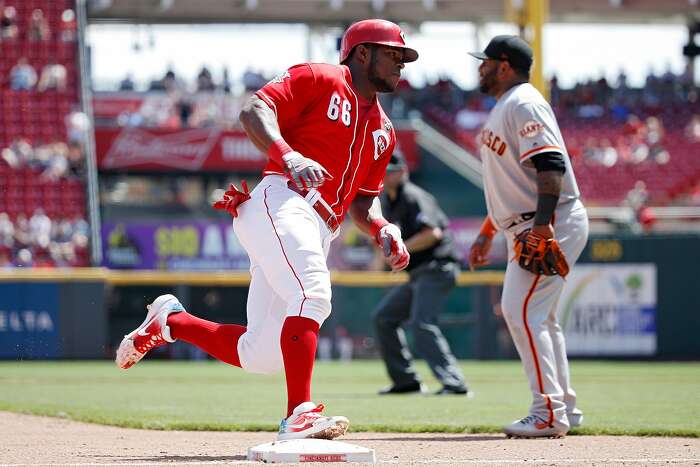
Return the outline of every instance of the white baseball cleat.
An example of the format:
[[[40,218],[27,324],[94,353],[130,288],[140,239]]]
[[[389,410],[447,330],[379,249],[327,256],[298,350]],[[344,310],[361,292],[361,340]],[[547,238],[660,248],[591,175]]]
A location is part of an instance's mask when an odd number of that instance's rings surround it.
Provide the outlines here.
[[[565,423],[555,422],[550,425],[546,420],[534,415],[530,415],[520,420],[517,420],[503,428],[504,433],[509,437],[524,438],[537,438],[541,437],[558,438],[565,436],[568,431],[568,427]]]
[[[185,310],[176,297],[170,294],[158,296],[151,305],[147,305],[148,312],[146,318],[142,324],[124,337],[117,351],[115,361],[119,368],[128,369],[140,361],[148,351],[163,344],[175,342],[171,337],[169,328],[166,323],[169,314]]]
[[[571,428],[578,427],[582,424],[583,420],[583,415],[582,411],[575,407],[572,411],[567,411],[567,417]]]
[[[336,438],[344,434],[347,430],[349,423],[347,418],[343,416],[337,416],[331,417],[325,416],[320,413],[324,408],[323,404],[316,404],[312,402],[304,402],[296,407],[291,415],[287,418],[281,421],[279,431],[277,437],[278,441],[284,440],[309,438],[332,439]]]

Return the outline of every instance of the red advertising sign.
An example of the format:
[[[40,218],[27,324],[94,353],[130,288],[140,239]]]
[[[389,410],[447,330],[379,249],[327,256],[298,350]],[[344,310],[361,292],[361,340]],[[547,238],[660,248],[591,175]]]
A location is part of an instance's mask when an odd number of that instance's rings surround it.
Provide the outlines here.
[[[99,169],[104,171],[121,169],[140,170],[225,171],[253,171],[263,169],[266,159],[248,139],[243,130],[225,130],[215,127],[187,129],[103,128],[96,128],[95,134],[96,150]],[[399,145],[410,167],[415,168],[418,163],[418,151],[414,130],[404,130],[398,129],[397,133]]]

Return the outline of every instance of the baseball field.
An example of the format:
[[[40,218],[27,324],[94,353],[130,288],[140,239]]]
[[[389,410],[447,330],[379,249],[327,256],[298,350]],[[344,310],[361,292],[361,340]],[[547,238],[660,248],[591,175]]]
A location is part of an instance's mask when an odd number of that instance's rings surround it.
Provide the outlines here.
[[[361,361],[349,363],[318,363],[315,373],[315,398],[326,405],[328,414],[345,414],[352,423],[346,440],[375,448],[379,462],[404,465],[415,464],[548,463],[584,464],[597,463],[640,464],[669,463],[691,464],[700,462],[700,363],[572,362],[573,381],[585,416],[584,426],[574,430],[564,440],[507,440],[498,430],[503,423],[526,415],[529,395],[519,362],[462,362],[474,397],[421,395],[379,396],[375,392],[387,382],[381,362]],[[0,362],[0,434],[6,442],[0,447],[0,464],[16,465],[43,464],[97,464],[222,463],[245,462],[245,448],[272,440],[285,403],[283,376],[255,376],[217,362],[179,362],[145,361],[128,371],[120,371],[110,362]],[[423,364],[418,369],[432,390],[438,387]],[[26,417],[11,412],[54,417]]]
[[[127,371],[118,370],[111,362],[0,362],[0,410],[68,418],[73,420],[125,427],[168,430],[275,431],[286,404],[283,375],[267,376],[252,375],[217,362],[168,362],[146,361]],[[463,362],[462,366],[474,397],[417,395],[401,396],[377,396],[376,391],[387,383],[382,364],[376,361],[360,361],[350,363],[319,363],[315,370],[314,397],[325,405],[328,413],[346,415],[351,421],[353,431],[388,432],[408,432],[485,433],[498,432],[501,424],[526,415],[530,397],[519,362]],[[650,363],[574,361],[572,365],[573,384],[585,415],[585,424],[570,434],[599,435],[685,436],[700,437],[700,363]],[[432,390],[439,387],[425,366],[419,365],[419,370]]]

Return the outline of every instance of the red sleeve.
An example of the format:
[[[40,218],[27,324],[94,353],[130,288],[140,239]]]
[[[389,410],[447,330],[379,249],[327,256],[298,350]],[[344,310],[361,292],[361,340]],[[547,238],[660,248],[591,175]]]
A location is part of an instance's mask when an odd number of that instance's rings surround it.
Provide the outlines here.
[[[310,64],[300,64],[292,67],[263,86],[256,94],[262,100],[276,113],[278,122],[281,128],[286,123],[291,121],[300,115],[313,101],[315,85],[315,76]]]
[[[396,136],[394,131],[392,128],[391,135],[392,142],[390,146],[371,166],[363,182],[357,192],[362,195],[379,195],[383,190],[383,183],[385,176],[387,167],[396,144]]]

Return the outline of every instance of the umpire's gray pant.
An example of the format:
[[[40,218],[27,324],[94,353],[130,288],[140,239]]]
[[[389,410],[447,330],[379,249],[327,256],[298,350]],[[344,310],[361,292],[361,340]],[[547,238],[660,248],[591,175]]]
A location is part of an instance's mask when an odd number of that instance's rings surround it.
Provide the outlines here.
[[[443,311],[449,291],[454,287],[459,269],[455,263],[432,264],[412,272],[410,281],[391,290],[382,300],[373,313],[373,318],[380,352],[386,365],[389,376],[396,386],[410,385],[420,381],[411,361],[412,357],[406,343],[406,337],[401,325],[413,331],[416,352],[425,359],[436,378],[445,386],[460,388],[465,385],[463,375],[437,323],[439,314]]]

